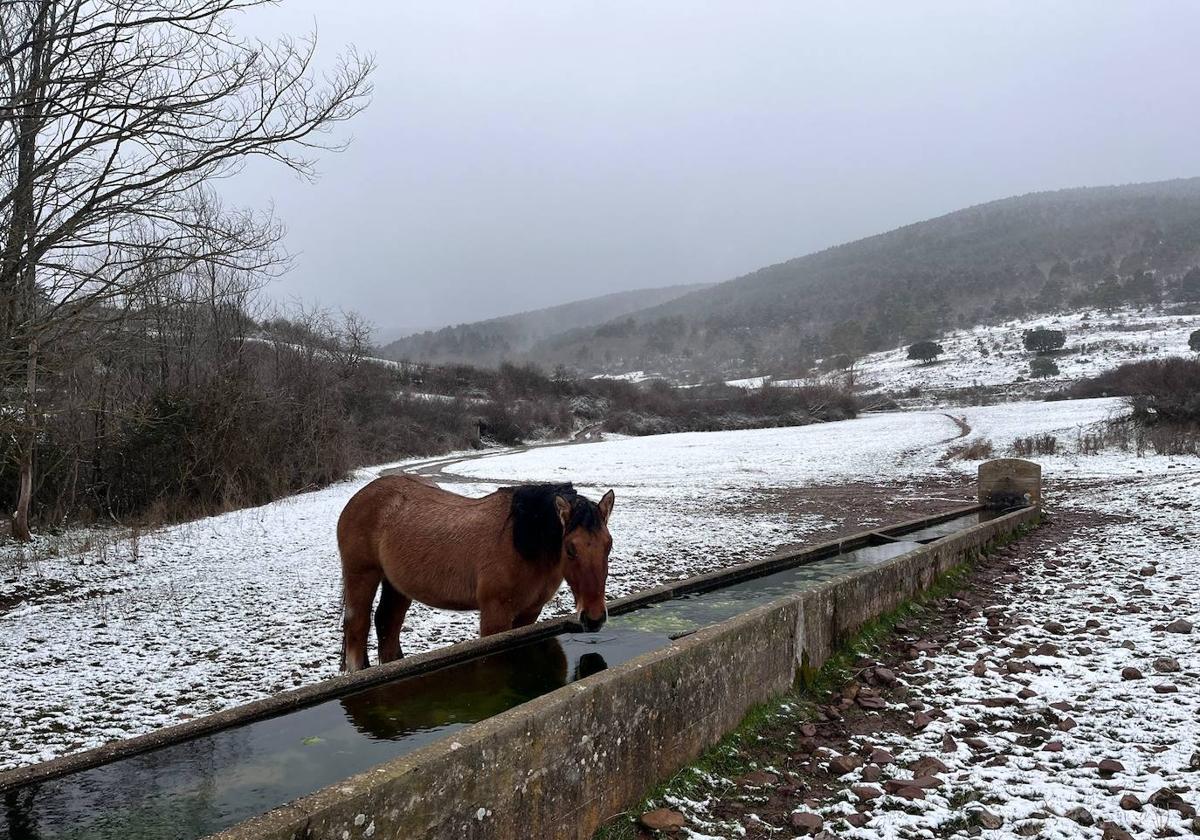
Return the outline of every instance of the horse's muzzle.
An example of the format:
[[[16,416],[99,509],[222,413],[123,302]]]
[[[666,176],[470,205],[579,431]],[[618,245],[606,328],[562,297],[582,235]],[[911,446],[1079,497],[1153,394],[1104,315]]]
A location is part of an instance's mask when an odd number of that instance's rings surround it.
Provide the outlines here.
[[[605,609],[601,616],[597,619],[590,617],[586,611],[581,610],[579,613],[579,621],[582,627],[585,632],[595,632],[601,629],[605,623],[607,618],[607,609]]]

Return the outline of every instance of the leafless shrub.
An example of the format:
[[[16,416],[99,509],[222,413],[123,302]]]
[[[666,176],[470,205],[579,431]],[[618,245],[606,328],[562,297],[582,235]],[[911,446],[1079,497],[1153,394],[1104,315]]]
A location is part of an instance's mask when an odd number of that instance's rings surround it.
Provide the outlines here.
[[[1036,455],[1046,456],[1057,454],[1058,441],[1056,436],[1048,434],[1023,437],[1013,440],[1010,449],[1017,457],[1027,458]]]
[[[963,444],[958,444],[950,447],[945,457],[950,460],[965,460],[969,461],[986,460],[993,457],[994,447],[991,441],[987,439],[976,439]]]

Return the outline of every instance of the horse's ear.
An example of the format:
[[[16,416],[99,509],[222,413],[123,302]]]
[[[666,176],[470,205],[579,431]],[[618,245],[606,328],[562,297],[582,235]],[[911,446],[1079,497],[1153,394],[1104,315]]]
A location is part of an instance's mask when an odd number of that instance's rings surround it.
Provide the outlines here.
[[[571,511],[571,506],[562,496],[556,495],[554,499],[555,503],[555,507],[559,517],[562,527],[565,532]]]
[[[615,496],[613,490],[607,491],[598,504],[602,519],[606,525],[610,515],[615,501]]]

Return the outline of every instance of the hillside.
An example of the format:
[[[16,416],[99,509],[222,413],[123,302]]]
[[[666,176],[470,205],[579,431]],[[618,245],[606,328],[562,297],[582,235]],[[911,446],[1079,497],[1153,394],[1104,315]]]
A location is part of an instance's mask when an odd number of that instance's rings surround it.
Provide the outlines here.
[[[522,359],[536,343],[565,331],[588,328],[661,304],[706,287],[700,284],[645,289],[615,293],[556,306],[472,323],[462,324],[405,336],[382,347],[379,353],[386,358],[412,361],[466,363],[477,365],[494,365],[502,361]]]
[[[1200,177],[1155,183],[1061,190],[1014,197],[979,205],[766,268],[600,325],[566,332],[542,341],[530,354],[544,364],[565,363],[589,372],[647,371],[693,381],[717,375],[802,374],[819,357],[842,353],[858,355],[979,323],[1059,309],[1155,302],[1178,298],[1181,275],[1200,262]]]

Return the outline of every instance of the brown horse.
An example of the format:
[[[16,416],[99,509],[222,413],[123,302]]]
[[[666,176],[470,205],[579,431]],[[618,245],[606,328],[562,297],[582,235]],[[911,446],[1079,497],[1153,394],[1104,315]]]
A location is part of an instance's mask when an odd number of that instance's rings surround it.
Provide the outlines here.
[[[606,525],[615,499],[610,489],[597,505],[578,494],[570,484],[540,484],[505,488],[478,499],[457,495],[415,476],[396,475],[377,478],[353,496],[338,519],[337,534],[343,577],[343,670],[354,671],[368,666],[367,641],[375,592],[383,585],[375,620],[381,663],[402,657],[399,635],[408,609],[414,600],[439,609],[479,610],[481,637],[533,623],[566,579],[575,598],[579,619],[585,630],[598,630],[606,620],[605,587],[612,540]]]

